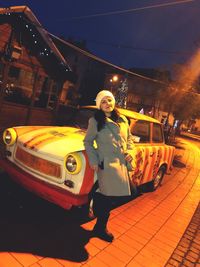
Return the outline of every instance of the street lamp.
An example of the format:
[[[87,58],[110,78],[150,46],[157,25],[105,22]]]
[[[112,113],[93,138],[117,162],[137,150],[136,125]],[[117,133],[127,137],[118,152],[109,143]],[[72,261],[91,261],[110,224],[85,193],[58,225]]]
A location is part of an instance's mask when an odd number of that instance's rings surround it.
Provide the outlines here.
[[[113,82],[117,82],[118,81],[118,77],[119,76],[115,75],[113,77]]]
[[[113,90],[115,86],[115,85],[119,78],[118,75],[114,75],[110,80],[111,86],[111,92],[113,92]]]

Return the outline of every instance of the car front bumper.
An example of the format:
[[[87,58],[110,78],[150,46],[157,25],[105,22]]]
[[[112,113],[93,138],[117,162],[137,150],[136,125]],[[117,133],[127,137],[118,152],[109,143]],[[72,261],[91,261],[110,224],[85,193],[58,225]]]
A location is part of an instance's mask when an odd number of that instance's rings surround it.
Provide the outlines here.
[[[8,160],[6,159],[0,159],[0,166],[4,171],[8,173],[11,178],[18,183],[28,190],[49,201],[65,209],[69,210],[73,206],[80,206],[86,204],[88,200],[88,196],[86,195],[77,195],[73,194],[66,189],[60,187],[39,179],[27,173],[18,167]]]

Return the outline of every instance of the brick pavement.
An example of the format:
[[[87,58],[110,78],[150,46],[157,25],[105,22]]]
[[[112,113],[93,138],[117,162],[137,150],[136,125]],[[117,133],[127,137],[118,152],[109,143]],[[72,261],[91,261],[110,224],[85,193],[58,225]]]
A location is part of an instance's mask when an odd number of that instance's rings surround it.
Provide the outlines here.
[[[177,151],[179,159],[181,158],[181,164],[178,160],[170,175],[166,175],[162,185],[157,191],[149,193],[145,193],[135,199],[128,202],[112,210],[109,222],[109,228],[115,234],[115,239],[111,244],[94,237],[90,237],[84,245],[85,254],[82,260],[77,260],[66,257],[59,258],[54,256],[54,251],[48,251],[48,256],[42,256],[32,251],[23,250],[19,252],[13,251],[4,251],[0,252],[0,267],[26,267],[30,266],[35,267],[51,267],[82,266],[89,267],[119,266],[138,267],[191,266],[199,266],[197,257],[199,246],[199,229],[195,228],[198,223],[198,215],[199,209],[197,209],[197,216],[195,213],[194,223],[189,224],[199,203],[200,189],[200,169],[199,162],[200,150],[185,140],[181,140]],[[48,236],[55,235],[55,251],[61,242],[64,249],[71,249],[66,247],[64,241],[67,236],[61,233],[64,228],[56,229],[55,233],[46,231],[46,243],[48,243]],[[82,230],[81,234],[85,231],[90,231],[95,223],[95,219],[80,225]],[[36,246],[40,247],[42,240],[37,240]],[[62,240],[56,240],[57,237],[63,236]],[[79,246],[76,253],[80,253]],[[27,238],[27,247],[29,242]]]
[[[171,267],[175,266],[190,267],[200,266],[200,202],[188,226],[186,230],[174,251],[168,261],[165,267]]]

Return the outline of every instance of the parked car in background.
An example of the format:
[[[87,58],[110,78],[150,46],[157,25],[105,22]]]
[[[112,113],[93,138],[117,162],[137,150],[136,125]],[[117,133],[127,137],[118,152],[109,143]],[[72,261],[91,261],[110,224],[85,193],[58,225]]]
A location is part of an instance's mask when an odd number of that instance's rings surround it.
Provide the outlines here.
[[[68,126],[20,126],[6,129],[3,134],[4,143],[6,144],[5,158],[0,160],[0,166],[19,184],[43,198],[56,204],[65,209],[69,209],[75,206],[81,206],[88,203],[88,199],[95,187],[95,183],[97,179],[95,172],[90,168],[87,155],[84,148],[83,141],[88,124],[88,120],[94,113],[96,107],[88,106],[76,110],[72,115]],[[165,173],[170,171],[174,155],[174,147],[165,144],[164,139],[162,124],[155,119],[129,110],[119,109],[120,113],[126,116],[130,123],[130,127],[135,146],[132,152],[135,168],[130,174],[132,180],[137,186],[148,183],[152,190],[157,189],[161,182]]]

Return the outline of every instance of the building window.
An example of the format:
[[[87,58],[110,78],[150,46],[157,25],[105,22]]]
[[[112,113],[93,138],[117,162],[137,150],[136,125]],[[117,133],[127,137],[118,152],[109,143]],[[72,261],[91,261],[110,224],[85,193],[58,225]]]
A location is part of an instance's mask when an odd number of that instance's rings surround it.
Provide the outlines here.
[[[34,77],[34,73],[12,66],[11,66],[8,73],[6,88],[5,89],[5,93],[4,100],[11,102],[17,103],[18,104],[29,105],[30,103],[33,89]]]
[[[0,62],[0,82],[3,82],[3,74],[4,64]]]
[[[43,108],[54,109],[56,106],[58,96],[59,92],[59,86],[58,82],[55,81],[50,79],[49,77],[42,77],[42,75],[38,81],[37,86],[36,98],[35,105],[37,107]]]
[[[12,66],[9,68],[9,72],[8,75],[9,77],[18,79],[20,74],[20,69],[16,67]]]

